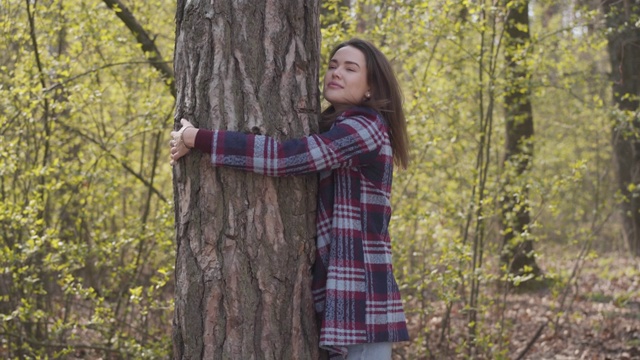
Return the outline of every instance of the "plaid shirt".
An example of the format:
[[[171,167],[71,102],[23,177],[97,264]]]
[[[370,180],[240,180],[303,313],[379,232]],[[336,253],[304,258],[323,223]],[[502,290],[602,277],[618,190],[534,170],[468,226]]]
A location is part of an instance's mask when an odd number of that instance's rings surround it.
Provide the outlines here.
[[[344,354],[346,345],[377,342],[395,342],[409,340],[400,293],[392,271],[391,247],[388,229],[391,213],[390,196],[392,180],[393,158],[386,122],[370,108],[356,107],[342,113],[327,132],[302,138],[279,142],[269,137],[229,131],[198,131],[195,148],[211,153],[211,161],[216,166],[231,167],[270,176],[283,176],[319,172],[317,220],[317,247],[312,288],[316,310],[321,320],[320,345],[335,354]]]

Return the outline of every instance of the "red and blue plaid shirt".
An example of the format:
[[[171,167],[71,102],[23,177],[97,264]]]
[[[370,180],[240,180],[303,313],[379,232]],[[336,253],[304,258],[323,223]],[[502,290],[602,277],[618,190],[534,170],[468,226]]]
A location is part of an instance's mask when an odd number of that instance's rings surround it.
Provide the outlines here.
[[[339,115],[329,131],[307,137],[279,142],[270,137],[229,131],[199,131],[196,140],[196,148],[211,153],[211,161],[216,166],[230,167],[271,176],[284,176],[317,172],[319,176],[317,215],[317,247],[312,288],[316,310],[321,320],[320,345],[334,353],[345,353],[344,346],[364,343],[405,341],[409,339],[400,293],[393,275],[390,238],[388,228],[391,215],[390,195],[392,182],[393,160],[387,125],[380,115],[367,107],[354,107]]]

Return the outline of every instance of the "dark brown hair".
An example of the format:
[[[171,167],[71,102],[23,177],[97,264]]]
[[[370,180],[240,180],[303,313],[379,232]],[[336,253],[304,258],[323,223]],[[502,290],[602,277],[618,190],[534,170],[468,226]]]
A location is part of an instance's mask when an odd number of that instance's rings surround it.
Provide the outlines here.
[[[402,104],[402,94],[394,72],[386,56],[370,42],[355,38],[337,45],[332,51],[329,58],[330,60],[340,48],[351,46],[361,51],[365,57],[367,72],[367,81],[370,88],[371,97],[360,105],[372,108],[384,117],[389,125],[389,135],[393,153],[394,162],[402,168],[406,168],[409,162],[408,147],[408,138],[406,130],[406,122]],[[325,129],[333,123],[337,114],[332,105],[322,112],[323,117],[321,127]]]

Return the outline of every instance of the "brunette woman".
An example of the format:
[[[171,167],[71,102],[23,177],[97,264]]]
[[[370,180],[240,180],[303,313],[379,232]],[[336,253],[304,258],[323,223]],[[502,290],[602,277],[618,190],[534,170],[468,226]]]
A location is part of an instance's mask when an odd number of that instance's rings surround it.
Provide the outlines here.
[[[316,311],[320,320],[320,346],[328,350],[332,356],[350,359],[391,359],[392,343],[409,340],[400,292],[393,274],[389,228],[391,213],[390,198],[394,163],[402,168],[408,166],[408,145],[405,120],[399,86],[389,61],[375,46],[365,40],[353,39],[338,45],[333,51],[324,80],[323,96],[331,104],[323,113],[320,134],[279,142],[270,137],[229,131],[196,129],[189,121],[182,119],[180,130],[172,132],[171,157],[172,165],[193,148],[210,154],[213,166],[224,166],[271,176],[284,176],[317,172],[319,177],[317,212],[317,248],[312,287]]]

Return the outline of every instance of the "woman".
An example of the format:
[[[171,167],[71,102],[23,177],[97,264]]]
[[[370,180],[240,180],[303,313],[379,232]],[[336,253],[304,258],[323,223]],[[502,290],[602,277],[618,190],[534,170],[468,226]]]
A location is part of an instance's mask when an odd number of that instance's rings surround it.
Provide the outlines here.
[[[388,228],[391,215],[390,196],[394,162],[405,169],[408,163],[408,149],[405,120],[399,86],[389,62],[383,54],[370,43],[359,39],[353,39],[339,45],[333,50],[324,80],[323,96],[332,105],[323,112],[321,134],[280,142],[265,136],[218,130],[199,130],[183,119],[181,128],[171,133],[171,161],[172,165],[194,148],[211,154],[213,166],[225,166],[272,176],[283,176],[315,172],[319,174],[317,221],[317,248],[313,276],[313,297],[320,324],[320,346],[330,351],[331,355],[351,359],[391,359],[392,343],[409,339],[399,291],[392,271],[391,250]]]

